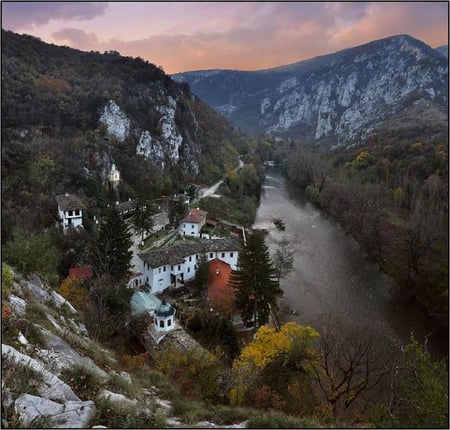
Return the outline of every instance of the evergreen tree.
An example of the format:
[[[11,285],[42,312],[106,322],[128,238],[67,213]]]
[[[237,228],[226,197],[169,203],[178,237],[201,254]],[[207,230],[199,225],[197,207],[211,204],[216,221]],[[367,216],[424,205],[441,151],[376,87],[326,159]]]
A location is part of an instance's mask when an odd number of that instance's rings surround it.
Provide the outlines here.
[[[144,232],[152,230],[155,224],[152,216],[156,214],[156,209],[152,203],[148,199],[138,198],[136,208],[133,214],[132,221],[135,227],[136,232],[141,235],[141,240],[145,239],[144,238]]]
[[[263,234],[260,231],[248,236],[247,240],[239,254],[238,263],[238,270],[232,271],[230,279],[230,286],[236,289],[236,307],[240,311],[243,321],[249,321],[258,318],[255,328],[268,322],[270,311],[270,306],[276,306],[276,300],[278,295],[282,294],[277,279],[277,271],[273,266],[270,257],[267,245],[265,243]]]
[[[205,298],[207,294],[207,287],[209,275],[209,263],[206,254],[202,253],[199,260],[193,285],[196,293],[202,298]]]
[[[113,209],[108,212],[104,221],[101,225],[97,236],[93,241],[91,258],[97,277],[107,276],[115,280],[123,279],[127,274],[131,266],[130,262],[132,255],[130,248],[132,244],[128,227],[117,211]]]

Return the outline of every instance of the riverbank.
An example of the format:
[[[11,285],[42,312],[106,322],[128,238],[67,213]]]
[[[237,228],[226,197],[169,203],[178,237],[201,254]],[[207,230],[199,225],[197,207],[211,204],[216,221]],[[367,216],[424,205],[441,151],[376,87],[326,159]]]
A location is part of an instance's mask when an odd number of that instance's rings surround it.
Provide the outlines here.
[[[283,237],[287,237],[295,251],[293,271],[289,277],[281,280],[281,287],[285,293],[283,300],[292,309],[298,311],[298,316],[290,314],[283,315],[289,320],[319,328],[326,319],[340,319],[353,326],[374,331],[384,350],[398,349],[407,343],[412,332],[422,344],[427,336],[429,349],[437,359],[448,356],[448,332],[434,320],[425,314],[421,308],[400,294],[393,280],[380,270],[378,266],[352,237],[330,216],[325,214],[307,200],[305,195],[294,195],[280,171],[268,171],[254,227],[268,230],[266,241],[272,252]],[[285,231],[280,231],[272,222],[274,218],[279,218],[285,223]]]

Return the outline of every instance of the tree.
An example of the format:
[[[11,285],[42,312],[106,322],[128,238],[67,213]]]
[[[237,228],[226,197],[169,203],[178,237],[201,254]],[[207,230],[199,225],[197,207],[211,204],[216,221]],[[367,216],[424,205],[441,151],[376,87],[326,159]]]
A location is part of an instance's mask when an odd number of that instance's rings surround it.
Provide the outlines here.
[[[239,311],[244,321],[255,320],[255,328],[268,322],[270,310],[270,307],[276,307],[277,296],[282,295],[277,278],[277,272],[272,264],[267,246],[262,232],[255,232],[247,237],[247,241],[242,248],[239,254],[238,263],[238,269],[232,271],[228,285],[236,290],[236,306]]]
[[[209,275],[209,263],[206,254],[202,253],[198,262],[198,266],[193,283],[193,286],[195,290],[202,298],[206,298],[207,287]]]
[[[285,237],[279,242],[279,243],[274,255],[273,260],[274,267],[277,271],[277,277],[279,282],[281,278],[285,278],[289,275],[293,268],[293,264],[295,251],[290,246],[289,240]]]
[[[284,381],[285,388],[293,373],[301,370],[305,373],[309,372],[310,361],[315,358],[314,342],[320,336],[314,328],[301,326],[292,321],[281,326],[279,331],[266,325],[260,327],[256,333],[254,340],[242,349],[240,356],[233,363],[233,387],[230,394],[230,400],[233,405],[239,405],[253,399],[253,394],[266,385],[272,386],[273,381],[268,377],[269,373],[273,379],[277,377],[276,373],[282,368],[292,371]],[[265,372],[269,367],[272,372]],[[277,368],[275,373],[272,364]]]
[[[392,366],[390,398],[386,405],[378,404],[371,409],[372,420],[377,427],[436,428],[448,428],[448,400],[448,370],[445,361],[433,361],[426,349],[426,343],[422,347],[412,335],[409,344],[402,348],[402,354],[401,361]]]
[[[343,418],[357,398],[360,404],[364,393],[378,385],[388,370],[386,363],[377,361],[374,354],[375,340],[372,334],[348,331],[346,335],[339,333],[327,326],[321,335],[320,342],[320,358],[312,363],[313,375],[312,379],[316,382],[324,397],[325,401],[329,406],[334,419]]]
[[[154,205],[147,199],[139,198],[137,201],[136,207],[132,217],[132,221],[138,234],[141,234],[141,240],[144,240],[144,233],[152,230],[155,224],[153,218],[156,213],[156,209]]]
[[[97,277],[107,276],[117,280],[121,280],[127,275],[131,265],[130,263],[132,255],[131,247],[132,243],[127,225],[116,210],[112,209],[107,214],[104,221],[100,226],[97,237],[93,241],[91,254],[92,264]]]

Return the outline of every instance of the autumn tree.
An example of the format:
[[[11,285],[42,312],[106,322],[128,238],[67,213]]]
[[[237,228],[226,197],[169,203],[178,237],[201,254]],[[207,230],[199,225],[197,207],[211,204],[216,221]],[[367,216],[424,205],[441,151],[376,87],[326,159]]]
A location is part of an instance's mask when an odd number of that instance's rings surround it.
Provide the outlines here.
[[[116,210],[112,209],[107,214],[99,229],[97,236],[93,239],[91,254],[92,264],[97,277],[110,277],[117,280],[123,279],[127,275],[131,265],[130,263],[132,255],[130,248],[132,243],[127,225]]]
[[[87,288],[84,286],[82,281],[78,279],[72,277],[68,277],[61,282],[60,289],[60,294],[78,310],[85,310],[88,304],[89,300],[89,294]]]
[[[230,394],[230,401],[232,405],[239,405],[251,402],[255,393],[261,390],[260,395],[264,392],[264,386],[273,386],[278,372],[288,376],[277,387],[280,391],[277,396],[285,395],[282,385],[286,390],[288,381],[290,381],[293,374],[300,373],[306,374],[310,372],[310,365],[315,356],[314,344],[319,335],[313,328],[301,326],[292,321],[281,326],[279,331],[266,325],[260,327],[256,333],[254,340],[242,349],[240,356],[233,363],[233,387]],[[276,399],[276,395],[272,391],[271,398]],[[275,373],[273,367],[277,368]]]
[[[255,328],[268,322],[271,307],[276,307],[276,302],[277,298],[282,292],[279,287],[276,270],[273,266],[270,257],[267,245],[265,243],[263,233],[256,232],[247,236],[246,242],[239,253],[237,269],[232,271],[229,282],[230,287],[235,288],[236,306],[244,321],[255,321]]]

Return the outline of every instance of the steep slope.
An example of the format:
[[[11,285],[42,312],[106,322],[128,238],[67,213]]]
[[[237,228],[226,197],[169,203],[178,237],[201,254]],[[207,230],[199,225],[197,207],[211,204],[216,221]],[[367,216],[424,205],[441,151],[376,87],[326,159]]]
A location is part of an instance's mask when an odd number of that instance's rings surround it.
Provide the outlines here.
[[[400,35],[376,41],[328,55],[273,69],[250,72],[217,70],[181,73],[173,76],[177,81],[189,83],[193,92],[237,125],[245,129],[272,133],[296,135],[307,141],[324,141],[336,144],[341,144],[364,138],[387,118],[412,107],[416,101],[428,100],[434,108],[445,111],[448,101],[448,68],[446,59],[427,45],[407,35]]]
[[[161,167],[179,166],[181,170],[194,176],[201,174],[202,155],[218,142],[206,140],[204,130],[210,128],[218,129],[219,134],[230,136],[233,131],[225,121],[212,123],[199,122],[197,118],[198,110],[208,111],[209,107],[194,99],[187,86],[176,83],[159,68],[139,58],[124,57],[114,50],[104,53],[79,51],[74,49],[47,44],[33,37],[2,30],[2,86],[3,137],[16,136],[19,129],[22,134],[36,127],[46,135],[70,137],[80,131],[93,130],[107,131],[115,143],[126,143],[134,153],[144,157]]]
[[[434,49],[436,50],[436,51],[445,57],[448,58],[448,45],[442,45],[444,46],[440,46]]]

